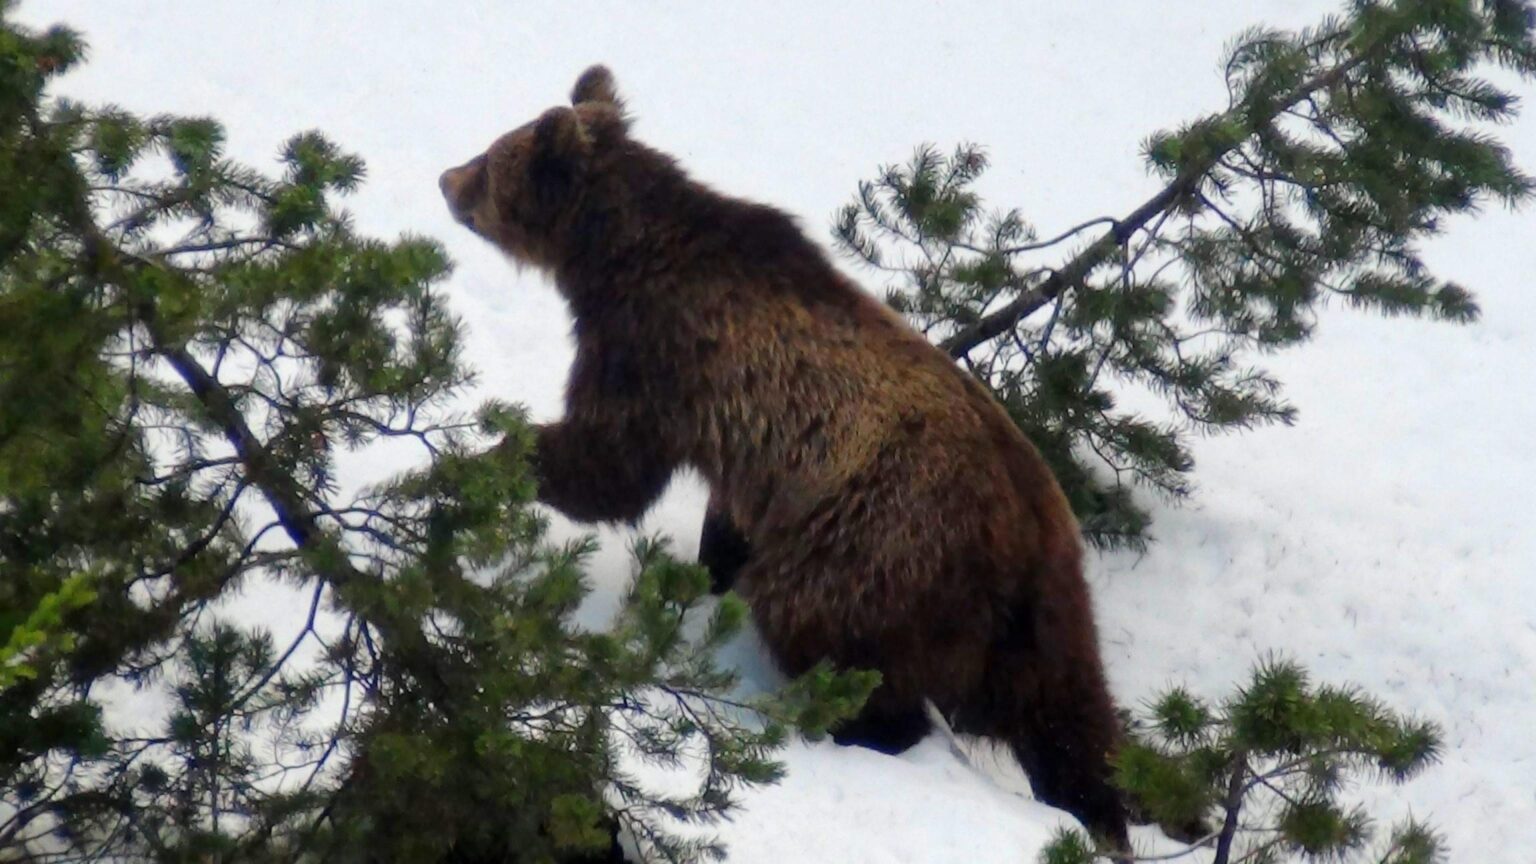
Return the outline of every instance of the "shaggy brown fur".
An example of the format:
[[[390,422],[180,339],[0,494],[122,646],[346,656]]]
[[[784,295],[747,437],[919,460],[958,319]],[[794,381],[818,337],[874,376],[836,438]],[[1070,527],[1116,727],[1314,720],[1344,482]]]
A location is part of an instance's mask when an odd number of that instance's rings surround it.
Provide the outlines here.
[[[1122,848],[1127,842],[1123,806],[1106,779],[1118,728],[1101,665],[1075,518],[1046,464],[988,392],[894,313],[843,278],[788,217],[776,209],[724,196],[688,179],[671,159],[631,139],[609,72],[596,66],[578,80],[571,107],[557,107],[495,141],[485,154],[442,175],[441,187],[456,218],[515,258],[548,271],[572,309],[577,350],[568,385],[566,419],[538,428],[535,465],[542,500],[583,522],[640,518],[679,466],[696,467],[752,548],[736,583],[779,664],[794,675],[827,658],[843,666],[879,669],[884,679],[866,709],[839,737],[898,751],[924,735],[923,699],[931,700],[959,731],[1004,739],[1017,754],[1040,800],[1065,808]]]

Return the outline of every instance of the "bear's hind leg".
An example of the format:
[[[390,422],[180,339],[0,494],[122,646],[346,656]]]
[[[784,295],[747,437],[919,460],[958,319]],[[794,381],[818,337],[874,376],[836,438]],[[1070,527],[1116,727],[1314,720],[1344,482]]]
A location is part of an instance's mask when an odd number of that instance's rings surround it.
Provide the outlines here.
[[[1025,728],[1004,736],[1028,776],[1036,798],[1044,803],[1071,812],[1095,835],[1122,851],[1129,851],[1126,814],[1120,795],[1110,783],[1109,748],[1104,745],[1097,722],[1072,706],[1063,706],[1060,697],[1072,698],[1072,694],[1058,690],[1054,695],[1042,694],[1042,699]]]
[[[1017,627],[993,646],[988,675],[976,696],[951,715],[955,731],[992,737],[1008,744],[1026,773],[1037,800],[1075,815],[1091,832],[1123,852],[1130,852],[1126,811],[1119,791],[1112,785],[1110,760],[1119,738],[1119,723],[1102,673],[1091,629],[1081,628],[1030,638],[1031,626]]]

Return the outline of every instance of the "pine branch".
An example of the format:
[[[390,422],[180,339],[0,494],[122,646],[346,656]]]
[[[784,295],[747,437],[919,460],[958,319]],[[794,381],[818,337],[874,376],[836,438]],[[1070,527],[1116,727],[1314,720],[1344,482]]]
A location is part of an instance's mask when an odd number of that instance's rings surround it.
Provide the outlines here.
[[[238,694],[231,700],[230,707],[231,712],[240,709],[263,690],[283,669],[306,639],[315,633],[315,627],[325,587],[323,581],[314,590],[304,626],[284,651],[257,680],[248,685],[242,693]]]
[[[940,346],[953,357],[960,358],[987,341],[1006,332],[1070,288],[1080,285],[1094,270],[1111,262],[1118,249],[1159,215],[1174,209],[1199,187],[1226,155],[1240,148],[1247,139],[1240,139],[1222,148],[1215,148],[1202,159],[1186,164],[1165,187],[1114,224],[1112,228],[1033,289],[942,342]],[[1304,82],[1275,101],[1257,126],[1271,122],[1292,106],[1338,83],[1371,58],[1371,51],[1363,50],[1347,61]],[[1213,123],[1219,124],[1225,121],[1240,122],[1249,127],[1240,106],[1215,117]]]
[[[1235,835],[1238,829],[1238,821],[1245,789],[1244,777],[1246,762],[1239,753],[1235,759],[1235,765],[1227,789],[1227,794],[1223,804],[1225,815],[1224,823],[1217,840],[1217,844],[1212,864],[1228,864]]]
[[[1185,848],[1173,852],[1156,855],[1137,855],[1132,859],[1136,862],[1151,862],[1175,860],[1190,856],[1204,848],[1213,841],[1218,840],[1222,835],[1222,831],[1215,831],[1189,842]]]
[[[1115,222],[1113,228],[1034,288],[941,343],[940,347],[953,357],[959,358],[983,343],[1012,329],[1021,321],[1048,304],[1070,287],[1080,285],[1091,272],[1110,262],[1126,240],[1160,214],[1171,208],[1196,188],[1210,167],[1202,165],[1183,168],[1173,182],[1122,219]]]
[[[246,473],[246,481],[260,491],[285,533],[320,577],[337,589],[375,580],[353,565],[345,548],[335,536],[316,525],[319,512],[306,504],[303,490],[294,476],[283,470],[247,422],[229,389],[206,370],[184,345],[171,341],[164,332],[153,299],[135,298],[130,300],[135,316],[149,334],[152,352],[166,360],[234,449]],[[90,272],[134,298],[133,266],[155,267],[176,275],[161,263],[131,254],[112,243],[95,223],[83,198],[74,210],[71,226],[83,240],[83,256]],[[407,671],[433,695],[433,701],[443,704],[451,693],[432,658],[432,649],[419,630],[383,619],[372,622],[397,649]]]

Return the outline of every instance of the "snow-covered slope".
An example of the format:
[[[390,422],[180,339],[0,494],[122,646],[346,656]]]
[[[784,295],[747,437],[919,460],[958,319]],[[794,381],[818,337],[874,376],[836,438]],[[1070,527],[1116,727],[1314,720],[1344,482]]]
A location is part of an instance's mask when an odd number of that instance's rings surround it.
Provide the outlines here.
[[[899,160],[920,140],[986,142],[997,166],[983,188],[997,203],[1018,204],[1047,231],[1140,202],[1153,188],[1135,154],[1145,134],[1219,106],[1225,95],[1216,69],[1224,41],[1248,24],[1308,25],[1334,4],[1283,0],[1040,4],[900,2],[730,4],[460,3],[438,12],[416,2],[275,3],[30,0],[20,14],[37,24],[61,19],[88,31],[94,59],[65,83],[68,94],[146,112],[212,113],[228,124],[234,156],[264,162],[291,131],[317,126],[368,158],[372,178],[353,204],[362,229],[387,234],[408,230],[442,237],[462,264],[452,287],[486,392],[526,402],[540,418],[556,416],[568,350],[566,314],[553,292],[450,223],[436,193],[436,174],[563,97],[577,72],[592,61],[609,62],[638,117],[637,134],[677,155],[703,180],[793,210],[820,239],[829,214],[878,163]],[[1199,493],[1190,507],[1158,510],[1157,543],[1146,555],[1106,555],[1091,562],[1112,685],[1131,705],[1174,681],[1211,695],[1223,692],[1266,650],[1287,651],[1329,682],[1357,681],[1398,707],[1441,721],[1448,735],[1444,763],[1401,790],[1359,792],[1385,818],[1411,810],[1445,829],[1456,860],[1536,860],[1536,538],[1528,527],[1535,474],[1536,303],[1527,285],[1536,268],[1536,226],[1530,214],[1495,213],[1454,224],[1429,253],[1438,271],[1477,290],[1485,320],[1472,328],[1370,319],[1339,309],[1326,316],[1317,342],[1272,362],[1302,413],[1298,426],[1197,442]],[[755,794],[721,833],[739,862],[1026,861],[1062,816],[1013,793],[961,759],[937,736],[898,759],[826,744],[791,746],[785,783]],[[644,527],[669,532],[691,552],[703,499],[696,482],[677,482]],[[622,533],[607,531],[590,620],[601,620],[629,572]],[[1522,164],[1536,170],[1536,116],[1506,131]]]

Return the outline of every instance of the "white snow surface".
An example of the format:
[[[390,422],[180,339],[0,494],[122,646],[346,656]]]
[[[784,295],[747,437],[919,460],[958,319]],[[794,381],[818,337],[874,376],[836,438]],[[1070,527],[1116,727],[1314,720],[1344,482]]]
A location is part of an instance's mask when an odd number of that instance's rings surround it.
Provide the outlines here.
[[[537,419],[556,418],[569,351],[567,313],[553,290],[450,222],[436,191],[437,174],[563,98],[587,63],[609,63],[636,116],[635,135],[678,156],[698,179],[793,211],[824,243],[830,214],[878,164],[902,160],[919,141],[986,143],[996,166],[982,185],[992,204],[1021,206],[1046,234],[1096,215],[1124,213],[1156,190],[1137,154],[1143,137],[1225,104],[1218,64],[1226,41],[1247,25],[1306,26],[1336,7],[1316,0],[1061,3],[783,2],[769,4],[418,2],[302,2],[29,0],[18,14],[35,25],[63,21],[87,32],[92,61],[62,82],[60,93],[149,113],[212,114],[227,124],[231,156],[268,166],[288,134],[316,126],[369,161],[369,182],[350,204],[361,230],[389,236],[408,231],[442,238],[460,265],[448,289],[469,330],[468,360],[483,373],[481,393],[527,403]],[[1444,762],[1402,788],[1355,790],[1384,823],[1412,811],[1445,831],[1455,860],[1536,861],[1536,535],[1532,531],[1536,350],[1536,224],[1529,213],[1492,212],[1454,222],[1426,251],[1437,273],[1474,288],[1485,312],[1481,323],[1463,327],[1327,311],[1315,342],[1267,361],[1302,412],[1297,426],[1196,441],[1198,494],[1187,506],[1158,505],[1151,551],[1089,559],[1104,654],[1117,699],[1133,706],[1174,682],[1211,697],[1226,693],[1264,653],[1277,650],[1303,661],[1321,681],[1358,683],[1393,706],[1440,722],[1446,735]],[[1030,860],[1055,825],[1069,820],[966,761],[938,734],[899,758],[823,743],[790,745],[784,783],[745,795],[743,809],[717,830],[736,862],[1014,862]],[[705,495],[695,479],[678,480],[641,527],[673,535],[681,552],[692,554]],[[630,577],[625,531],[604,529],[586,621],[602,622]],[[1536,117],[1501,130],[1526,170],[1536,170]],[[300,624],[304,600],[280,594],[263,616],[281,638]],[[772,680],[767,662],[749,641],[737,649],[752,680]],[[375,462],[351,466],[353,483],[402,467]]]

